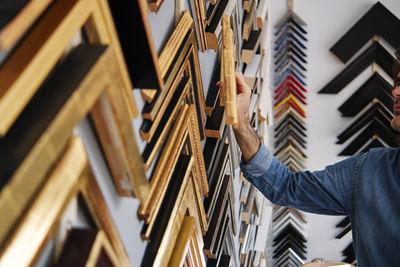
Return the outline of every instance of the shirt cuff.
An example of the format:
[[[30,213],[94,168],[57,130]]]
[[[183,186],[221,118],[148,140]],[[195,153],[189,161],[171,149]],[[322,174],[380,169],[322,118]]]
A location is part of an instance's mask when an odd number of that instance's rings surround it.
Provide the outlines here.
[[[240,167],[243,173],[245,174],[249,174],[254,177],[258,177],[262,175],[268,170],[271,165],[273,159],[273,155],[270,150],[266,148],[265,144],[261,144],[261,145],[257,152],[256,153],[247,164],[245,163],[243,158],[241,158]]]

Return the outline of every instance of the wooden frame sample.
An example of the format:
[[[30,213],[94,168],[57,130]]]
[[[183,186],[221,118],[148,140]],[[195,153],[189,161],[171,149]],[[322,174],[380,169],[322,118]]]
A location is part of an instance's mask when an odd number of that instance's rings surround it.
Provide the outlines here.
[[[138,211],[139,218],[144,219],[147,224],[153,223],[160,208],[161,203],[172,177],[173,168],[172,167],[176,165],[183,146],[184,147],[186,138],[188,137],[189,146],[195,158],[196,177],[200,188],[200,192],[202,196],[208,196],[208,183],[205,171],[204,161],[198,127],[196,111],[194,103],[189,106],[186,104],[183,106],[163,150],[158,163],[152,175],[149,186],[150,186],[149,195],[147,199],[143,202],[141,204]]]
[[[208,220],[210,220],[214,211],[218,197],[221,188],[223,177],[225,176],[225,172],[226,168],[230,165],[228,161],[229,161],[229,145],[222,141],[219,145],[218,151],[216,157],[216,161],[213,166],[211,173],[209,177],[210,196],[204,200],[204,205],[207,215]]]
[[[255,187],[252,185],[250,185],[249,193],[248,193],[246,202],[243,204],[243,208],[241,212],[241,221],[246,222],[248,225],[250,222],[250,218],[252,211],[255,197],[256,191]]]
[[[234,266],[238,266],[237,262],[238,262],[235,245],[233,238],[235,234],[232,223],[232,218],[235,215],[229,207],[229,201],[227,201],[221,209],[223,210],[220,220],[218,228],[214,234],[214,240],[211,246],[209,247],[205,239],[205,245],[204,247],[205,253],[208,257],[207,266],[221,266],[217,264],[221,259],[225,253],[228,253],[233,259]]]
[[[205,25],[204,25],[206,18],[206,1],[202,0],[190,0],[190,4],[192,8],[193,13],[195,13],[194,26],[196,32],[197,42],[199,47],[202,52],[204,52],[208,49],[207,46],[206,36],[205,29]]]
[[[224,92],[220,94],[220,102],[222,106],[225,106],[226,112],[226,125],[233,125],[236,129],[238,125],[238,120],[236,98],[236,88],[235,67],[235,63],[233,53],[234,46],[233,39],[233,32],[230,26],[230,19],[227,15],[223,15],[222,20],[222,46],[221,69],[220,73],[221,75],[221,81],[224,85]]]
[[[222,136],[225,128],[226,116],[225,108],[221,106],[217,105],[219,106],[216,106],[212,112],[212,113],[211,117],[207,116],[207,119],[205,127],[205,133],[207,137],[222,139]]]
[[[207,48],[217,51],[219,47],[219,43],[221,39],[222,31],[222,25],[221,21],[224,14],[228,14],[231,18],[232,26],[237,44],[236,50],[239,51],[240,31],[241,33],[239,22],[240,22],[239,18],[238,1],[234,0],[233,1],[223,0],[218,0],[215,5],[211,4],[208,8],[207,13],[213,13],[213,16],[208,18],[207,22],[206,20],[207,25],[205,30],[206,32]],[[235,58],[240,66],[240,62],[239,58]]]
[[[146,145],[142,154],[142,157],[145,163],[145,169],[148,170],[156,157],[157,153],[165,142],[169,132],[170,132],[177,117],[181,107],[180,103],[184,102],[182,101],[188,102],[188,100],[192,86],[191,82],[188,77],[183,77],[179,83],[178,87],[171,100],[171,102],[168,106],[157,128],[153,127],[152,129],[152,123],[148,120],[144,120],[141,127],[140,132],[143,135],[147,134],[144,132],[145,127],[149,127],[151,129],[146,133],[153,132],[151,137],[155,136],[158,138],[151,138],[149,143]],[[150,138],[150,135],[147,136]]]
[[[207,94],[205,101],[205,111],[207,115],[207,116],[211,117],[214,109],[218,104],[219,103],[219,99],[220,89],[218,85],[217,87],[217,82],[220,81],[220,72],[221,68],[220,66],[219,55],[217,55],[217,59],[214,65],[213,73],[212,76]]]
[[[159,60],[159,64],[162,76],[165,82],[165,89],[160,91],[150,90],[142,90],[142,92],[153,91],[149,101],[143,108],[142,113],[143,118],[152,122],[152,128],[155,129],[164,115],[167,108],[176,89],[176,83],[183,74],[191,78],[193,100],[196,104],[196,109],[201,137],[203,140],[204,134],[204,110],[205,104],[204,93],[199,62],[197,48],[193,26],[193,21],[188,12],[185,10],[179,22],[160,55]],[[141,133],[142,138],[150,143],[154,130],[148,134]]]
[[[257,12],[256,10],[257,20],[257,24],[258,28],[262,29],[264,25],[264,21],[267,20],[268,14],[268,4],[269,2],[265,0],[259,0],[258,3]]]
[[[207,140],[207,151],[213,150],[212,156],[207,158],[208,165],[207,166],[207,171],[209,180],[210,192],[210,196],[204,200],[204,206],[207,213],[208,222],[209,226],[213,220],[212,224],[215,224],[218,217],[217,212],[221,207],[221,197],[225,196],[224,199],[230,204],[229,207],[233,215],[235,212],[235,200],[233,182],[225,189],[222,189],[224,179],[229,179],[232,180],[234,176],[234,172],[233,165],[231,161],[231,152],[229,140],[230,140],[230,131],[227,126],[221,141],[214,138],[215,142],[211,142],[213,139]],[[237,223],[234,215],[231,219],[231,226],[235,235],[237,231]],[[216,234],[213,230],[208,235]],[[212,162],[209,161],[212,159]]]
[[[400,37],[389,29],[400,27],[400,20],[389,10],[379,2],[377,2],[343,35],[329,50],[340,59],[344,63],[345,63],[370,40],[377,35],[381,36],[394,47],[397,47],[400,42]]]
[[[101,45],[84,44],[73,50],[42,87],[32,100],[5,137],[1,139],[0,144],[1,150],[0,157],[3,163],[0,169],[1,176],[7,178],[2,181],[2,189],[0,195],[0,212],[9,215],[2,219],[2,227],[0,231],[0,243],[2,243],[10,228],[24,211],[33,196],[43,182],[48,171],[65,145],[74,128],[91,109],[111,173],[117,188],[121,194],[132,196],[133,192],[141,202],[146,198],[148,191],[148,184],[138,149],[136,144],[133,130],[121,87],[121,82],[118,75],[119,70],[111,49]]]
[[[119,75],[123,82],[124,98],[128,105],[131,118],[137,115],[136,105],[131,91],[132,87],[112,20],[106,0],[60,0],[55,2],[25,38],[21,45],[16,48],[5,63],[0,68],[0,102],[0,114],[3,114],[0,124],[0,136],[4,136],[53,68],[60,58],[73,35],[83,27],[87,30],[88,42],[93,43],[109,44],[118,63]]]
[[[373,64],[378,64],[391,78],[392,74],[392,67],[395,61],[394,57],[377,41],[373,41],[371,45],[366,49],[358,56],[352,60],[349,64],[326,85],[322,89],[318,91],[318,93],[335,94],[339,93],[346,86],[369,66]]]
[[[256,7],[257,1],[253,1],[251,4],[251,6],[248,12],[245,13],[245,15],[243,25],[243,32],[242,36],[244,40],[248,41],[251,31],[254,28],[253,23],[255,23],[255,17]]]
[[[0,265],[5,266],[26,266],[34,264],[48,239],[57,227],[58,220],[71,199],[81,193],[83,196],[90,211],[94,216],[95,222],[99,228],[103,230],[105,234],[110,241],[118,261],[118,266],[131,266],[125,250],[108,210],[99,187],[88,165],[86,154],[82,140],[77,137],[73,137],[69,143],[68,147],[56,166],[52,171],[39,194],[32,204],[27,212],[11,234],[3,248],[0,255]]]
[[[128,69],[134,88],[163,90],[164,82],[162,78],[158,62],[158,56],[155,49],[148,19],[148,9],[146,0],[135,0],[127,2],[115,1],[108,1],[112,12],[121,45],[128,68]],[[135,38],[131,37],[134,32]]]
[[[216,242],[217,234],[221,229],[223,225],[225,220],[223,214],[225,214],[229,208],[229,204],[227,200],[228,198],[228,189],[232,181],[228,175],[224,175],[224,176],[221,182],[220,188],[216,202],[215,209],[212,214],[208,215],[209,221],[209,228],[207,232],[204,237],[204,246],[203,251],[208,257],[215,258],[216,255],[212,253],[213,248]]]
[[[72,228],[69,233],[62,252],[56,265],[60,267],[77,266],[88,266],[92,267],[101,265],[104,266],[118,266],[118,257],[116,256],[111,244],[103,230],[84,229],[78,228]]]
[[[201,201],[200,191],[196,176],[195,157],[185,147],[190,143],[185,141],[186,145],[182,148],[184,152],[180,154],[179,161],[175,167],[174,172],[175,181],[169,185],[160,210],[154,221],[147,225],[142,229],[142,237],[150,242],[147,246],[142,262],[141,266],[165,266],[168,264],[175,264],[182,262],[188,250],[188,244],[191,243],[198,248],[203,247],[203,241],[202,236],[208,229],[203,205]]]
[[[248,64],[252,61],[255,54],[260,44],[260,38],[262,30],[260,29],[258,30],[251,30],[248,41],[243,42],[242,49],[242,56],[241,58],[244,63]],[[266,26],[265,29],[266,31]]]
[[[206,33],[207,48],[212,49],[215,51],[219,50],[218,49],[220,37],[222,30],[221,24],[221,20],[223,15],[224,14],[229,2],[228,0],[219,0],[214,4],[216,5],[212,5],[212,4],[208,7],[207,14],[212,14],[212,16],[208,15],[206,21],[207,25],[205,29]]]
[[[8,7],[7,12],[2,12],[2,16],[6,18],[6,25],[0,25],[0,50],[6,50],[11,49],[35,21],[45,10],[53,0],[32,0],[21,2],[11,0],[3,4]],[[14,5],[11,9],[10,5]]]

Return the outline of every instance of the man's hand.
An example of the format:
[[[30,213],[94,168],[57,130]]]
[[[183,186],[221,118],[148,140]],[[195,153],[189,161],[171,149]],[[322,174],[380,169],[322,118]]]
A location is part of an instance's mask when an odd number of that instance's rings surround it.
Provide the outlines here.
[[[252,127],[250,123],[249,116],[249,107],[250,103],[251,89],[246,83],[243,74],[240,72],[236,72],[237,101],[238,123],[238,127],[234,129],[236,139],[240,148],[242,152],[242,156],[245,162],[248,163],[258,150],[260,146],[260,141],[257,134]],[[217,83],[218,86],[220,86],[221,90],[225,90],[223,84]]]
[[[238,127],[243,126],[246,124],[250,124],[249,117],[249,109],[251,92],[251,88],[246,84],[245,79],[242,73],[240,72],[236,72],[235,78],[236,77],[237,99],[238,122]]]

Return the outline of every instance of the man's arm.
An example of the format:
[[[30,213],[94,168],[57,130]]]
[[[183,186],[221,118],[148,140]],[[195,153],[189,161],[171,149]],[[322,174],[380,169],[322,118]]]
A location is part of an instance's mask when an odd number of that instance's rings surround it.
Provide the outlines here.
[[[238,128],[234,129],[237,140],[241,150],[243,159],[240,165],[245,178],[260,190],[269,200],[278,205],[294,207],[305,211],[324,214],[348,214],[351,208],[352,182],[364,157],[359,155],[350,158],[346,160],[328,167],[322,171],[312,172],[306,171],[294,173],[289,168],[278,161],[265,145],[261,144],[256,132],[255,132],[250,123],[248,112],[250,101],[251,90],[245,82],[243,75],[236,72],[238,120]]]

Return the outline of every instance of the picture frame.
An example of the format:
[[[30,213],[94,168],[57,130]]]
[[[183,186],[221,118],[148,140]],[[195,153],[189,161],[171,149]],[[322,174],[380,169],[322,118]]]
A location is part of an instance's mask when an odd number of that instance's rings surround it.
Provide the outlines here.
[[[0,82],[2,86],[0,93],[0,113],[4,115],[0,123],[0,136],[4,136],[18,117],[63,54],[70,40],[77,31],[84,28],[87,36],[88,42],[94,44],[109,44],[118,64],[119,76],[123,84],[124,99],[128,104],[131,119],[137,116],[137,108],[131,91],[132,86],[115,29],[111,17],[111,13],[106,0],[62,0],[55,2],[41,18],[32,30],[24,37],[24,41],[10,54],[8,59],[0,69]]]
[[[212,17],[206,15],[206,26],[205,30],[207,46],[207,49],[212,49],[217,52],[222,38],[222,18],[224,14],[225,14],[231,17],[232,28],[234,32],[233,34],[235,37],[236,51],[240,51],[240,36],[241,31],[240,22],[239,11],[238,7],[239,5],[238,1],[219,0],[214,3],[216,4],[211,3],[208,7],[207,14],[213,14]],[[235,57],[235,58],[240,66],[240,62],[239,57]]]
[[[53,0],[31,0],[26,2],[21,2],[9,1],[8,5],[12,5],[12,7],[8,6],[8,10],[2,14],[5,19],[4,24],[0,25],[0,50],[7,50],[11,49],[29,28],[46,9]]]
[[[64,148],[74,128],[90,111],[95,118],[97,130],[110,172],[119,194],[132,197],[134,194],[140,201],[144,201],[148,192],[148,184],[134,134],[128,110],[128,105],[125,101],[122,86],[122,82],[117,74],[119,69],[111,47],[101,45],[83,44],[72,50],[60,66],[56,68],[52,76],[41,86],[40,91],[32,100],[7,134],[0,142],[1,152],[0,156],[5,163],[0,170],[4,178],[0,194],[0,211],[9,215],[1,219],[3,227],[0,232],[0,243],[2,243],[14,223],[23,213],[28,204],[46,178],[46,174]],[[9,151],[19,152],[10,156]]]
[[[180,20],[161,53],[159,57],[159,63],[161,75],[165,82],[165,89],[160,91],[150,90],[141,90],[147,94],[147,102],[144,106],[142,112],[142,117],[147,120],[145,123],[152,129],[147,136],[142,130],[141,132],[142,139],[150,142],[156,128],[164,115],[167,108],[176,89],[176,84],[179,80],[179,77],[183,75],[190,77],[192,85],[191,94],[193,98],[192,102],[196,103],[196,110],[198,117],[200,134],[202,139],[204,138],[204,115],[205,103],[204,92],[198,56],[198,50],[196,42],[193,21],[188,11],[185,11],[182,15]]]
[[[150,29],[150,24],[148,18],[148,4],[146,0],[135,0],[129,2],[109,1],[110,8],[124,55],[125,60],[128,67],[129,74],[134,88],[141,89],[146,89],[163,90],[164,86],[164,80],[162,79],[161,72],[158,62],[158,56],[155,47]],[[135,38],[131,37],[134,32]],[[150,3],[150,8],[153,6]]]
[[[14,265],[25,266],[32,265],[38,258],[48,239],[57,227],[58,220],[69,202],[79,194],[83,197],[91,213],[95,220],[97,227],[102,230],[109,241],[119,266],[131,266],[125,250],[107,207],[99,187],[89,167],[84,146],[82,140],[78,137],[72,137],[69,142],[67,148],[49,175],[48,179],[44,184],[37,197],[9,237],[0,255],[0,264],[5,266]]]
[[[238,125],[236,97],[236,87],[235,68],[234,53],[233,32],[230,26],[230,19],[228,15],[223,15],[222,20],[222,36],[221,69],[220,73],[221,77],[220,81],[224,83],[224,93],[220,92],[220,104],[225,107],[226,115],[226,125],[233,125],[236,129]]]
[[[161,154],[158,162],[154,170],[149,183],[149,196],[140,206],[138,212],[139,218],[145,220],[146,224],[153,224],[160,209],[161,204],[171,180],[173,171],[173,167],[177,164],[179,156],[183,147],[185,147],[187,137],[189,145],[195,159],[196,179],[198,180],[200,196],[208,196],[209,188],[207,178],[205,171],[204,161],[200,139],[197,120],[196,108],[194,104],[189,105],[185,104],[182,107],[178,117]]]
[[[185,261],[185,257],[190,253],[190,246],[192,252],[191,256],[197,255],[196,261],[200,261],[203,256],[198,249],[203,247],[203,234],[205,234],[208,228],[206,218],[202,201],[197,176],[196,166],[194,155],[190,149],[189,136],[186,140],[186,147],[183,147],[178,162],[174,168],[174,174],[175,182],[170,184],[163,200],[160,211],[156,216],[156,219],[142,229],[142,238],[149,241],[141,264],[144,266],[170,264],[174,265],[179,264]]]
[[[61,267],[66,266],[80,265],[91,266],[96,266],[100,264],[112,266],[118,266],[119,262],[118,257],[116,256],[111,244],[103,230],[97,230],[81,228],[73,228],[68,232],[68,237],[64,245],[63,250],[56,265]]]

